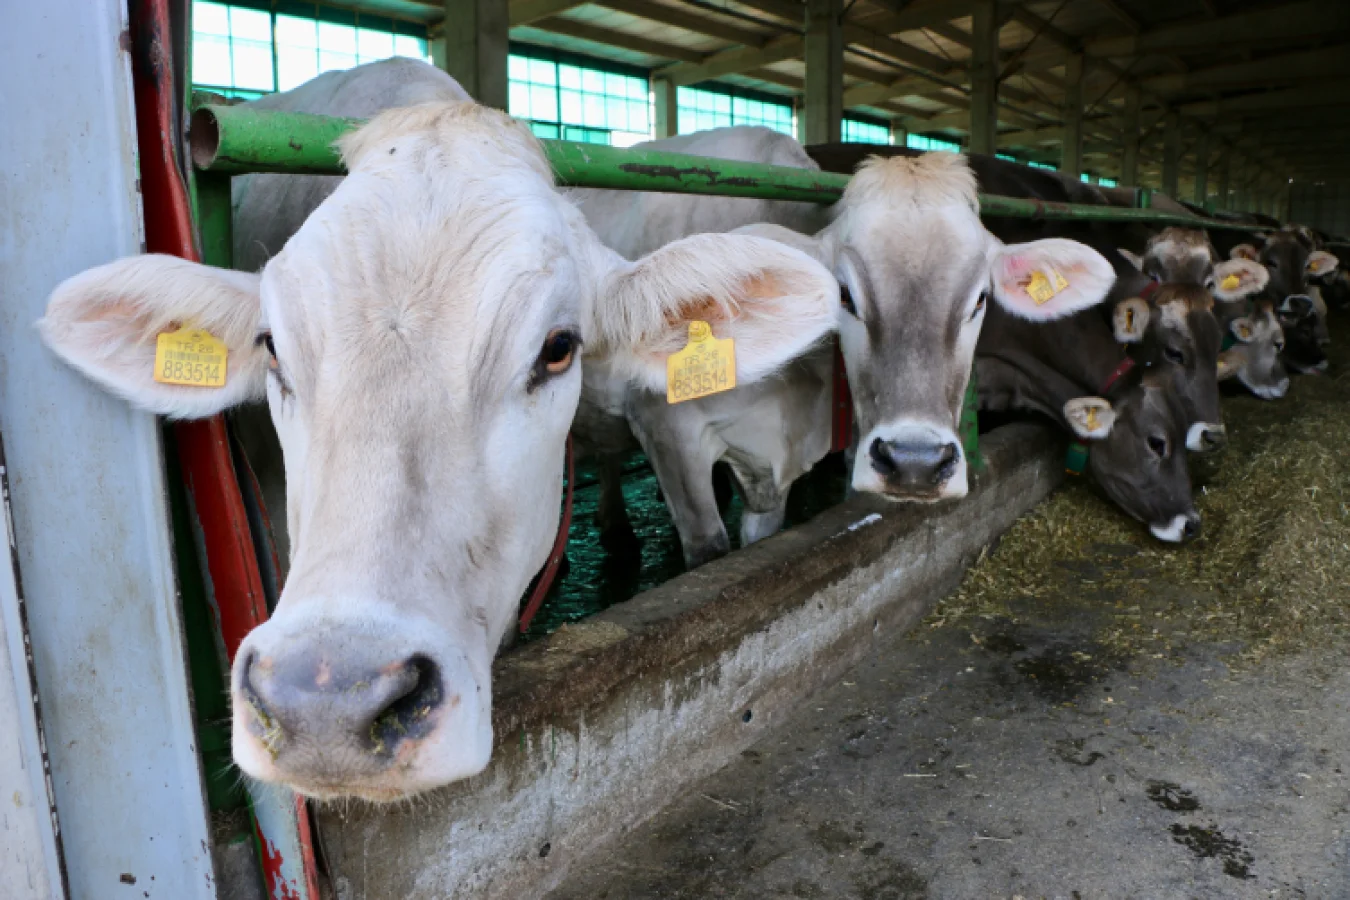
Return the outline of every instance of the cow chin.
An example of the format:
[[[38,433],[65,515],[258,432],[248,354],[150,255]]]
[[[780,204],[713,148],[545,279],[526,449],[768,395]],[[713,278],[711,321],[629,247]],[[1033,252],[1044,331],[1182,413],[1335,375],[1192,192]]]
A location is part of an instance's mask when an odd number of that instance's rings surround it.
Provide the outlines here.
[[[491,653],[483,647],[483,674],[476,674],[460,643],[427,621],[396,621],[384,616],[346,620],[302,613],[278,616],[251,633],[237,654],[232,679],[234,760],[246,776],[321,800],[349,797],[380,803],[396,801],[479,773],[487,766],[492,748],[490,689],[486,679]]]

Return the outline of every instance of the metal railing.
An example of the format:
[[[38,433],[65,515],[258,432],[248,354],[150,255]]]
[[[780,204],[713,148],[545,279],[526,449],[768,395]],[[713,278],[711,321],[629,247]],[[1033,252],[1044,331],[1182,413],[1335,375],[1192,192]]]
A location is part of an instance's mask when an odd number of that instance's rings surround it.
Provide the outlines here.
[[[832,204],[841,197],[850,176],[797,168],[723,160],[666,152],[546,139],[541,142],[561,186],[625,190],[655,191]],[[191,144],[193,163],[203,171],[224,174],[264,172],[299,174],[343,174],[345,170],[332,142],[363,123],[359,120],[213,104],[199,106],[192,117]],[[981,193],[979,197],[982,216],[1091,222],[1133,222],[1152,225],[1175,225],[1207,229],[1248,230],[1253,226],[1182,213],[1022,199]]]

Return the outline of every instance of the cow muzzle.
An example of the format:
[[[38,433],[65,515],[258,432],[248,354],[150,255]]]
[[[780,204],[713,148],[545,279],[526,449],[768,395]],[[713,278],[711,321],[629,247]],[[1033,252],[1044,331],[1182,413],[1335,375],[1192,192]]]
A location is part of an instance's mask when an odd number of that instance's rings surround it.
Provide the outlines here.
[[[357,625],[319,625],[306,629],[284,628],[268,633],[269,622],[250,635],[236,658],[233,680],[235,760],[244,772],[263,781],[286,785],[303,794],[323,798],[354,796],[376,801],[398,799],[481,771],[491,751],[491,730],[479,700],[480,690],[462,654],[416,640],[412,633],[371,629],[368,622]]]
[[[890,433],[877,428],[862,441],[854,464],[853,484],[854,490],[879,494],[897,501],[933,502],[938,500],[965,496],[967,492],[966,462],[959,442],[952,432],[923,427],[898,429]]]
[[[1202,422],[1195,422],[1188,428],[1186,445],[1189,452],[1200,454],[1217,453],[1225,447],[1227,442],[1225,425]]]
[[[1172,543],[1185,543],[1199,536],[1201,529],[1201,520],[1198,513],[1191,511],[1187,513],[1175,516],[1169,521],[1162,523],[1150,525],[1150,531],[1157,539]]]

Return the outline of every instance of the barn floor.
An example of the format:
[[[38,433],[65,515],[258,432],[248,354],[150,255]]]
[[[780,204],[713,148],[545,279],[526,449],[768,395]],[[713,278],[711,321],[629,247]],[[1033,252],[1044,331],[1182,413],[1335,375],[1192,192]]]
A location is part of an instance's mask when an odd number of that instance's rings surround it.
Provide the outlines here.
[[[1164,548],[1113,511],[1088,483],[1074,482],[1016,525],[926,621],[806,703],[796,716],[563,883],[553,898],[860,898],[864,900],[1011,898],[1350,898],[1350,617],[1343,592],[1350,561],[1350,408],[1350,353],[1332,352],[1332,375],[1296,379],[1286,400],[1273,404],[1237,394],[1224,402],[1232,446],[1204,480],[1205,537],[1184,549]]]

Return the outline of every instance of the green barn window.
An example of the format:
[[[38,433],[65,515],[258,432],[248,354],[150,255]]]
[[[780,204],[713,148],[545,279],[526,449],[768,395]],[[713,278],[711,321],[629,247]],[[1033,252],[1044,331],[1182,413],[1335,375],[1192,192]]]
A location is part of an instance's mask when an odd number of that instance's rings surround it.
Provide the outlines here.
[[[890,127],[885,124],[873,121],[846,117],[842,122],[842,140],[845,142],[887,145],[891,143]]]
[[[939,138],[928,137],[922,135],[908,134],[906,140],[906,147],[927,151],[940,151],[961,152],[961,145],[956,142]]]
[[[678,128],[680,134],[736,125],[758,125],[792,136],[796,134],[794,110],[790,104],[771,100],[764,96],[741,92],[678,87],[677,94]]]
[[[511,115],[527,120],[536,136],[619,146],[627,146],[651,138],[651,110],[647,79],[638,74],[585,65],[571,58],[546,58],[541,56],[512,53],[508,59],[508,110]]]
[[[194,86],[241,99],[252,99],[277,90],[289,90],[327,71],[345,69],[397,55],[429,61],[425,27],[411,23],[330,8],[314,3],[278,2],[275,9],[193,0],[192,78]]]

